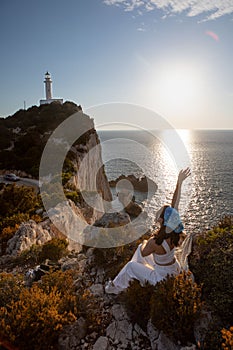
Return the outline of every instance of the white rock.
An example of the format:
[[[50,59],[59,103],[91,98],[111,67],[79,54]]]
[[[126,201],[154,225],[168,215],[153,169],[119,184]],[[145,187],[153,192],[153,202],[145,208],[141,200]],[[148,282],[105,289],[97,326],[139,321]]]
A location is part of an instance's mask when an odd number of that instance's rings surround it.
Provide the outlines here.
[[[33,245],[36,244],[43,244],[52,239],[52,237],[49,232],[45,229],[39,224],[36,223],[32,220],[27,221],[29,222],[23,223],[22,223],[17,231],[13,237],[9,240],[7,244],[6,253],[14,256],[20,254],[23,250],[28,249]]]
[[[147,327],[147,333],[151,343],[151,348],[152,350],[156,350],[157,348],[156,342],[159,336],[159,332],[154,326],[151,321],[151,318],[148,322]]]
[[[180,348],[180,346],[178,346],[175,344],[161,331],[159,335],[159,337],[154,343],[155,347],[152,347],[152,350],[171,350],[179,350]],[[151,344],[152,346],[152,343]]]
[[[102,296],[104,293],[103,285],[101,284],[94,284],[89,288],[92,294],[96,296]]]
[[[124,307],[123,306],[123,305],[118,304],[114,304],[112,308],[112,313],[113,317],[117,320],[122,320],[127,319],[128,321],[128,316],[126,311]]]
[[[109,342],[107,337],[101,336],[100,336],[95,343],[93,347],[93,350],[108,350],[109,348]]]

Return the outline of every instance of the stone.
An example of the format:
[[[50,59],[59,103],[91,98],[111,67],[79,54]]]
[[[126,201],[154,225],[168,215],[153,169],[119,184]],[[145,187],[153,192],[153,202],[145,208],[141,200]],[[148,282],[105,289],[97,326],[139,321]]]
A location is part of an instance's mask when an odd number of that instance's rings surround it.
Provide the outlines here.
[[[124,209],[127,214],[131,216],[136,217],[140,215],[142,211],[142,208],[138,204],[131,201]]]
[[[124,305],[118,304],[114,304],[112,307],[111,312],[112,310],[112,314],[115,319],[115,320],[119,320],[128,319],[128,316],[126,311],[124,307],[122,306]]]
[[[152,350],[168,350],[166,349],[173,350],[179,350],[180,348],[180,346],[179,346],[174,343],[161,331],[158,338],[154,343],[152,347],[152,342],[151,345]]]
[[[74,204],[71,200],[67,200],[62,202],[58,204],[53,208],[49,209],[47,212],[51,220],[58,231],[68,238],[69,244],[69,250],[74,250],[79,253],[82,249],[83,240],[82,233],[85,227],[88,225],[83,214],[81,209]]]
[[[52,239],[52,237],[49,232],[49,231],[45,229],[39,224],[32,220],[27,221],[29,222],[23,223],[22,223],[17,231],[13,237],[8,241],[6,250],[6,254],[12,255],[13,256],[17,256],[23,251],[30,248],[33,245],[39,244],[43,244]]]
[[[194,335],[196,343],[203,344],[209,326],[212,320],[212,317],[210,312],[205,310],[203,310],[200,318],[195,322],[194,329]]]
[[[101,284],[95,284],[93,285],[89,288],[91,292],[94,296],[102,296],[104,293],[103,285]]]
[[[140,178],[135,177],[135,175],[131,175],[125,176],[126,175],[121,175],[115,180],[109,181],[110,188],[111,187],[116,187],[118,181],[119,182],[121,180],[126,180],[131,182],[135,190],[142,192],[148,192],[148,189],[155,192],[156,191],[158,187],[156,183],[152,180],[145,176],[144,176]]]
[[[158,349],[157,348],[156,342],[159,336],[159,332],[154,326],[151,321],[151,319],[150,319],[147,324],[147,333],[150,340],[151,345],[151,349],[154,350]]]
[[[106,333],[107,337],[111,338],[113,340],[117,340],[115,339],[116,331],[116,322],[114,321],[111,323],[110,323],[106,330]]]
[[[109,342],[107,337],[101,336],[100,336],[95,343],[93,347],[93,350],[108,350],[109,348]]]
[[[105,213],[99,220],[95,221],[94,226],[98,227],[111,228],[116,227],[123,226],[129,223],[130,223],[130,218],[128,214],[126,213],[119,212],[115,212],[113,213]]]
[[[104,268],[100,267],[99,267],[96,272],[96,283],[102,283],[103,285],[105,275],[105,271]]]
[[[126,213],[113,212],[115,213],[106,213],[92,225],[87,226],[83,231],[83,244],[89,246],[106,248],[104,247],[110,247],[114,246],[115,242],[122,241],[126,236],[129,241],[131,240],[130,236],[128,236],[132,233],[128,230],[127,232],[125,231],[129,226],[132,227],[131,221],[129,215]],[[132,237],[132,241],[133,240],[136,239]],[[107,229],[111,228],[111,230]]]
[[[111,338],[113,341],[113,342],[117,341],[122,346],[127,346],[128,342],[133,339],[132,335],[133,327],[131,323],[130,324],[128,320],[121,320],[119,321],[113,321],[107,328],[106,333],[107,337]]]
[[[136,323],[134,326],[134,331],[137,332],[135,333],[144,337],[147,337],[147,335],[140,326]]]
[[[95,248],[91,248],[93,247],[89,248],[88,249],[86,253],[86,257],[88,258],[92,258],[94,253]]]
[[[58,341],[58,349],[61,350],[69,350],[73,348],[78,349],[81,341],[86,335],[87,331],[87,327],[85,319],[81,316],[80,318],[70,325],[65,325],[62,330],[59,336]]]
[[[78,270],[79,268],[79,262],[77,258],[66,258],[66,261],[62,263],[61,269],[62,271],[66,271],[69,270],[74,269]]]

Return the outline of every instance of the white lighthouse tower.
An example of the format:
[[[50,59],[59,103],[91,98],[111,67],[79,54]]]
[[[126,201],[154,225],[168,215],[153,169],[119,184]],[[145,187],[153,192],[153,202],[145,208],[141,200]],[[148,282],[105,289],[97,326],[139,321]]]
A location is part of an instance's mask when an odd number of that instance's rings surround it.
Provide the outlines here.
[[[46,99],[42,100],[40,100],[40,105],[47,104],[49,104],[53,102],[58,102],[62,104],[63,103],[63,99],[52,98],[52,82],[50,73],[47,71],[45,74],[45,81],[44,79],[45,87],[45,93]]]
[[[46,72],[45,77],[44,84],[45,82],[45,87],[46,99],[48,100],[52,99],[52,83],[51,76],[49,72]]]

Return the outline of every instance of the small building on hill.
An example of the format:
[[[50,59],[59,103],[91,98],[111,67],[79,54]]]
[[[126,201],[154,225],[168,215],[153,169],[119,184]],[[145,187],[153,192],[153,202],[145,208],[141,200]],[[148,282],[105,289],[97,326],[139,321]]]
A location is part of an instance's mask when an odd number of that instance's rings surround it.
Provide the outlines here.
[[[44,79],[45,87],[45,93],[46,99],[44,99],[40,100],[40,105],[49,104],[53,102],[58,102],[62,104],[63,104],[63,99],[53,98],[52,95],[52,82],[50,73],[47,71],[45,74],[45,81]]]

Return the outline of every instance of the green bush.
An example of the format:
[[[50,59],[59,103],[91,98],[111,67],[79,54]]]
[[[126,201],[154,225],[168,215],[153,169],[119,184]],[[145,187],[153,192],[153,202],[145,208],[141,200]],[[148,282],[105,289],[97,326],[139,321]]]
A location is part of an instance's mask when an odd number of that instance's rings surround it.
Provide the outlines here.
[[[66,198],[71,200],[76,204],[80,202],[80,195],[76,192],[78,191],[65,191]]]
[[[31,289],[22,289],[22,290],[17,301],[12,301],[4,307],[0,307],[0,335],[4,338],[8,339],[13,344],[18,346],[22,349],[29,350],[33,349],[38,350],[53,349],[63,325],[71,323],[76,320],[76,316],[71,311],[67,312],[63,312],[63,308],[65,296],[55,287],[53,287],[49,293],[44,292],[38,285],[34,284]]]
[[[30,214],[30,213],[34,212],[38,205],[38,199],[37,195],[35,191],[32,187],[22,186],[17,186],[15,183],[10,185],[5,185],[3,190],[0,193],[0,214],[2,218],[7,216],[9,217],[15,214],[22,213],[26,213]]]
[[[194,283],[189,273],[184,272],[175,277],[169,277],[155,285],[155,289],[150,302],[151,306],[151,315],[152,321],[156,328],[163,330],[163,332],[176,341],[179,341],[184,344],[190,341],[195,342],[193,330],[195,321],[199,318],[202,307],[201,294],[201,287]]]
[[[68,242],[64,239],[53,238],[53,239],[47,242],[43,245],[32,245],[29,249],[25,250],[21,253],[19,257],[15,258],[18,263],[19,264],[23,264],[29,266],[34,266],[40,264],[44,262],[48,259],[54,262],[56,262],[61,258],[67,255],[68,251],[67,246],[68,246]]]
[[[0,225],[0,230],[4,230],[4,228],[11,227],[13,230],[16,224],[17,225],[18,225],[29,220],[30,219],[30,215],[27,213],[16,213],[18,214],[14,214],[11,216],[6,216],[5,218],[1,218]]]
[[[38,223],[40,220],[40,216],[35,214],[36,209],[38,209],[41,205],[41,201],[39,196],[35,192],[33,188],[24,186],[17,186],[17,184],[5,185],[0,192],[0,240],[2,247],[2,251],[4,255],[5,249],[8,241],[13,235],[16,231],[21,223],[27,221],[31,218],[35,218]]]
[[[45,243],[42,247],[42,249],[40,253],[39,254],[39,260],[43,262],[44,261],[47,259],[49,259],[53,261],[57,261],[64,256],[68,254],[68,249],[67,251],[68,244],[67,240],[63,239],[53,238],[53,239]]]
[[[34,266],[39,264],[43,262],[44,261],[40,261],[40,254],[43,246],[34,244],[29,248],[23,251],[22,251],[20,255],[16,257],[16,263],[18,263],[18,265],[30,266],[34,267]]]
[[[169,277],[153,286],[147,285],[145,287],[141,287],[137,281],[133,282],[127,290],[123,298],[130,317],[133,321],[138,323],[143,327],[145,327],[150,317],[152,322],[157,329],[161,330],[175,341],[179,341],[183,344],[187,344],[187,342],[195,342],[193,330],[195,321],[199,318],[202,307],[201,294],[201,288],[194,282],[190,276],[190,273],[182,273],[175,277]]]
[[[6,273],[7,272],[4,272],[0,273],[0,307],[2,307],[8,304],[12,301],[14,301],[18,300],[21,291],[23,286],[23,277],[19,275],[17,277],[12,274]]]
[[[0,339],[8,341],[12,345],[16,345],[19,350],[40,350],[57,349],[57,340],[63,326],[74,322],[78,317],[82,316],[86,319],[88,328],[90,332],[96,331],[101,335],[108,319],[104,319],[101,307],[97,299],[88,291],[80,287],[77,293],[73,280],[77,277],[77,271],[68,270],[64,272],[61,271],[51,272],[43,276],[40,282],[35,282],[30,289],[24,287],[19,276],[15,277],[7,274],[0,274]]]
[[[130,284],[130,286],[127,290],[126,293],[122,294],[121,298],[122,298],[130,318],[133,323],[138,323],[142,328],[146,330],[147,323],[150,317],[151,310],[150,301],[155,287],[147,283],[143,288],[137,280],[133,280]]]
[[[232,326],[228,329],[222,329],[221,334],[222,332],[222,336],[224,343],[223,341],[222,346],[223,350],[229,350],[233,349],[233,326]]]
[[[233,231],[232,218],[224,218],[219,225],[210,230],[199,235],[195,242],[193,253],[190,258],[190,267],[194,274],[196,281],[203,284],[203,296],[206,302],[214,313],[222,320],[223,324],[231,324],[233,317],[233,248]]]

